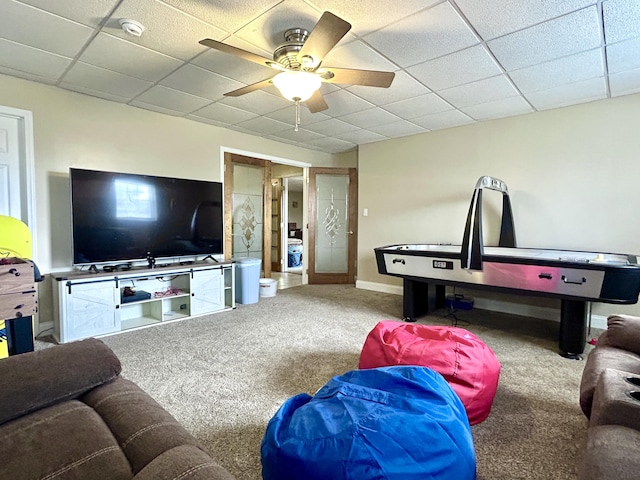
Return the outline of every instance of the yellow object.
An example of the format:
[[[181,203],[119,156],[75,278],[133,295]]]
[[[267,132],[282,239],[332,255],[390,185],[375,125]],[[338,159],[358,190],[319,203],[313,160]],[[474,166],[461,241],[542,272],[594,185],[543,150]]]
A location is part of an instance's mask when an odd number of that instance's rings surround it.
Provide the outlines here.
[[[0,215],[0,258],[5,257],[14,257],[32,259],[32,240],[31,233],[27,225],[18,219],[8,216]]]

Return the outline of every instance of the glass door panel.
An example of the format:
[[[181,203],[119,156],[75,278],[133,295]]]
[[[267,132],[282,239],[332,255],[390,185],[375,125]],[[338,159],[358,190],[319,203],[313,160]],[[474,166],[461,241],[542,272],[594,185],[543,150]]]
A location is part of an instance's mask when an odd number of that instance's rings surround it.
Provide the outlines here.
[[[249,257],[262,259],[263,233],[263,170],[259,167],[245,165],[233,164],[233,202],[232,251],[233,257]]]
[[[345,175],[332,175],[322,174],[316,176],[316,196],[317,204],[316,219],[315,268],[315,273],[347,273],[348,267],[348,209],[349,177]]]

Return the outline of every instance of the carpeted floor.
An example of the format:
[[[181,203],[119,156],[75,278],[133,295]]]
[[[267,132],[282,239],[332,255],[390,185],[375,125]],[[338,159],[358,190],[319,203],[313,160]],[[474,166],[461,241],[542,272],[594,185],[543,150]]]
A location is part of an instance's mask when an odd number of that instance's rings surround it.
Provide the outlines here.
[[[302,392],[313,393],[332,377],[357,367],[360,350],[367,334],[379,320],[400,319],[402,298],[398,296],[356,289],[351,286],[302,286],[279,291],[276,297],[262,299],[255,305],[239,305],[236,310],[102,338],[122,360],[124,376],[136,382],[173,414],[239,480],[257,480],[261,478],[259,446],[266,424],[285,399]],[[487,420],[472,428],[478,463],[478,478],[486,480],[545,479],[574,479],[581,446],[586,436],[586,421],[578,407],[578,388],[584,362],[564,359],[557,354],[557,323],[479,311],[459,313],[459,325],[481,337],[494,351],[502,364],[500,383],[491,414]],[[431,316],[419,320],[426,324],[450,324],[450,318]]]

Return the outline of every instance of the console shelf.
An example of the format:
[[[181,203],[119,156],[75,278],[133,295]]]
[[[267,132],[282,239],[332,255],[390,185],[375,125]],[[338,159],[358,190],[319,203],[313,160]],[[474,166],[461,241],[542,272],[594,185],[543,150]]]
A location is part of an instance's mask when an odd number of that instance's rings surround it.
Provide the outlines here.
[[[234,275],[234,265],[230,263],[211,264],[204,263],[185,266],[168,266],[151,269],[147,268],[134,269],[124,272],[102,272],[78,271],[57,274],[54,283],[54,301],[56,314],[54,335],[61,344],[89,337],[113,334],[123,331],[171,322],[235,308]]]

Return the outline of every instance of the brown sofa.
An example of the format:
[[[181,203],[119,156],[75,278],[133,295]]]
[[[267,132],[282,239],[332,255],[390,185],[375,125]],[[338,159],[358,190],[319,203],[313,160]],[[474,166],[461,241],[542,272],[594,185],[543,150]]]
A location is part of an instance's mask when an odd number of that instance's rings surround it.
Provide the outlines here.
[[[0,450],[2,457],[0,464],[0,477],[13,480],[47,479],[51,480],[84,479],[118,480],[123,479],[156,480],[233,479],[168,412],[135,384],[120,376],[121,366],[117,356],[103,343],[95,338],[53,347],[0,360]]]
[[[578,480],[637,480],[640,476],[640,317],[625,315],[612,315],[607,318],[608,329],[598,337],[597,346],[589,353],[583,374],[580,389],[580,405],[589,422],[587,443],[584,449],[578,476]]]

